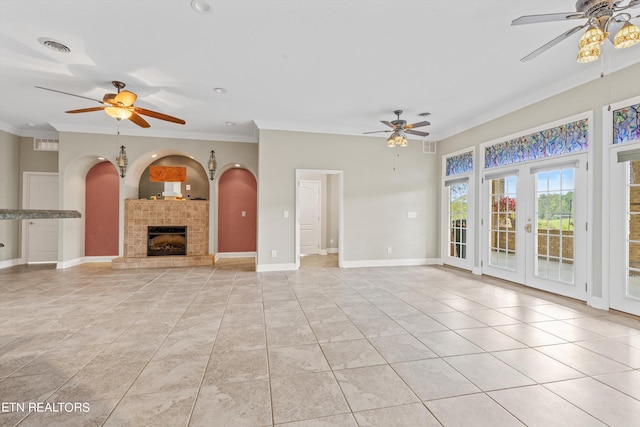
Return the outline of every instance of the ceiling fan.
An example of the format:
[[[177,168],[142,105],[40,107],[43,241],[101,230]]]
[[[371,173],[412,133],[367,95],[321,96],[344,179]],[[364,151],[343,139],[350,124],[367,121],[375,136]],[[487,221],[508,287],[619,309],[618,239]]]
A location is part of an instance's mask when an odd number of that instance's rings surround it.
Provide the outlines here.
[[[608,38],[613,43],[615,48],[624,48],[632,46],[640,42],[640,29],[631,23],[631,19],[640,17],[640,14],[634,17],[628,12],[618,13],[625,10],[640,7],[640,0],[631,0],[625,5],[620,5],[625,0],[576,0],[576,12],[557,13],[522,16],[512,21],[511,25],[517,25],[567,20],[586,19],[586,23],[570,29],[521,59],[524,62],[532,59],[584,28],[589,27],[580,40],[577,61],[583,63],[594,61],[600,56],[600,45]]]
[[[103,105],[102,106],[66,111],[66,113],[83,113],[104,110],[108,115],[117,119],[117,120],[128,119],[137,125],[144,128],[150,128],[149,123],[139,115],[144,115],[150,117],[179,124],[186,124],[184,120],[161,113],[134,106],[137,96],[136,94],[127,90],[123,90],[126,84],[118,81],[112,81],[113,86],[117,89],[117,93],[109,93],[105,94],[102,100],[95,99],[83,96],[52,89],[38,86],[35,87],[37,88],[95,101]]]
[[[395,110],[393,113],[397,116],[396,120],[390,121],[382,121],[380,122],[388,126],[393,129],[387,130],[364,132],[364,134],[383,133],[391,132],[392,133],[387,140],[389,147],[402,146],[402,147],[407,146],[408,142],[405,133],[421,136],[429,136],[428,132],[414,130],[414,128],[431,125],[429,121],[423,121],[411,124],[407,124],[405,120],[400,119],[400,115],[402,114],[403,110]],[[428,116],[431,113],[421,113],[420,115],[424,117]]]

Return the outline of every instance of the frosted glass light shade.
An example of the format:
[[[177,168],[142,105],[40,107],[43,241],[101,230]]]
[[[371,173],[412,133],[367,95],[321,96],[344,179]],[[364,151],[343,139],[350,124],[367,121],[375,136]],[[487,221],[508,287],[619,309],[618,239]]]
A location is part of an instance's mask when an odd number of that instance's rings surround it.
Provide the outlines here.
[[[636,44],[640,43],[640,28],[637,26],[627,21],[622,28],[616,34],[614,40],[614,48],[618,49],[630,47]]]
[[[104,108],[104,111],[110,116],[120,120],[125,119],[127,119],[131,117],[132,113],[130,110],[124,108],[118,107],[110,106]]]
[[[605,41],[608,36],[608,34],[604,32],[598,27],[590,27],[583,35],[580,40],[579,44],[579,48],[581,49],[586,47],[590,47],[601,44]]]
[[[597,45],[591,46],[587,46],[580,48],[577,58],[577,63],[587,63],[592,62],[598,59],[600,55],[600,46],[596,44]]]

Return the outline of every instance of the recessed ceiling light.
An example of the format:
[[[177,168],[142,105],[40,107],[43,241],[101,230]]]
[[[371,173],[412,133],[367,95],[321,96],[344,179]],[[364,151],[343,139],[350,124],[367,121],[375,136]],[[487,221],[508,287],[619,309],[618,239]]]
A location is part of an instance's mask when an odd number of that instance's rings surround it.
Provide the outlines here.
[[[234,166],[237,168],[241,167],[241,165],[236,163]]]
[[[157,154],[154,154],[150,157],[155,158],[157,157]]]
[[[200,13],[208,13],[211,11],[211,7],[206,0],[192,0],[191,3],[191,7],[196,11]]]
[[[58,41],[48,38],[42,37],[37,40],[41,43],[41,44],[53,50],[64,53],[68,53],[72,51],[71,50],[70,48],[64,44]]]
[[[234,126],[237,124],[234,122],[228,121],[224,123],[228,126]]]
[[[216,88],[214,88],[213,91],[218,94],[223,94],[227,93],[227,89],[226,88],[218,87]]]
[[[98,157],[98,160],[102,161],[106,159],[103,157]]]

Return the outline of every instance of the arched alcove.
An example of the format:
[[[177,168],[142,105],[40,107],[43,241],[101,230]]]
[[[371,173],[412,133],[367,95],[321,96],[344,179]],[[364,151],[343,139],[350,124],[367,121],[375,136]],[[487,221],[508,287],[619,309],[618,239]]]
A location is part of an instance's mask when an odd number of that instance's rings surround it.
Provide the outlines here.
[[[234,168],[226,170],[220,177],[218,184],[218,253],[243,253],[256,251],[257,203],[257,182],[252,173],[242,168]]]
[[[105,161],[94,166],[86,174],[85,217],[85,256],[118,256],[119,207],[119,176],[112,162]]]
[[[179,155],[167,155],[156,160],[151,163],[145,168],[140,177],[138,191],[138,198],[148,198],[162,193],[164,189],[164,183],[160,182],[151,182],[150,177],[150,166],[173,166],[186,167],[186,181],[181,183],[181,192],[184,198],[195,200],[208,200],[210,192],[209,188],[210,184],[208,176],[200,163],[190,157]]]

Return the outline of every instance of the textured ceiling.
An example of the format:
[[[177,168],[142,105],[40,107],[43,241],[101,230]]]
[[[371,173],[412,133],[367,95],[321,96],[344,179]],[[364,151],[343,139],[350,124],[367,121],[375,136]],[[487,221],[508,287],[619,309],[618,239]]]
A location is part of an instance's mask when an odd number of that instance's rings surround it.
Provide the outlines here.
[[[152,128],[142,129],[127,121],[118,125],[122,134],[255,142],[257,128],[292,130],[355,135],[386,128],[379,121],[393,119],[393,109],[403,109],[408,123],[422,120],[417,114],[430,111],[430,139],[441,139],[600,76],[601,71],[607,73],[640,62],[640,46],[616,52],[608,45],[601,61],[578,65],[575,60],[579,32],[532,61],[522,63],[518,59],[581,22],[557,22],[511,27],[510,22],[520,15],[574,11],[573,0],[514,1],[510,0],[460,0],[453,2],[419,0],[208,0],[210,13],[196,13],[188,0],[141,0],[129,1],[80,0],[0,1],[0,128],[21,135],[43,135],[57,131],[116,133],[116,121],[102,112],[68,115],[66,110],[97,106],[95,102],[34,88],[42,86],[97,99],[114,90],[110,82],[118,79],[139,96],[135,105],[185,119],[185,126],[149,119]],[[48,49],[37,41],[44,36],[68,45],[73,51],[65,54]],[[216,86],[228,89],[226,95],[213,92]]]

